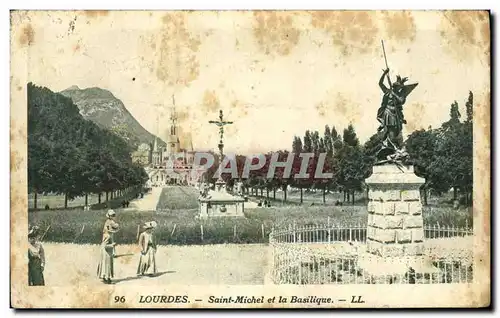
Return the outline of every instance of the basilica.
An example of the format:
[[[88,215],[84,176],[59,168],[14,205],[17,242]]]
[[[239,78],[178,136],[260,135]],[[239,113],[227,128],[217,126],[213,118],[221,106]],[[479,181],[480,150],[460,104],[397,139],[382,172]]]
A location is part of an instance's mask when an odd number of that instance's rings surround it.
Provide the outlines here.
[[[170,129],[167,137],[166,146],[159,145],[157,136],[150,145],[141,145],[135,153],[135,161],[141,162],[145,167],[146,172],[148,173],[149,179],[146,185],[148,187],[160,187],[168,185],[196,185],[200,176],[194,164],[194,153],[192,143],[190,149],[181,148],[181,144],[178,132],[176,113],[174,107],[170,119]]]

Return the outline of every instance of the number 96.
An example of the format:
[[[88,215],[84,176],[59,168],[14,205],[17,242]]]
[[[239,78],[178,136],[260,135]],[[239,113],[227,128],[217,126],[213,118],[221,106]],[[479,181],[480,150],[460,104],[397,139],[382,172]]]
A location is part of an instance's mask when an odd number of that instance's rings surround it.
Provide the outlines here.
[[[118,303],[124,303],[125,301],[125,297],[123,296],[115,296],[114,298],[114,302],[116,303],[120,302]]]

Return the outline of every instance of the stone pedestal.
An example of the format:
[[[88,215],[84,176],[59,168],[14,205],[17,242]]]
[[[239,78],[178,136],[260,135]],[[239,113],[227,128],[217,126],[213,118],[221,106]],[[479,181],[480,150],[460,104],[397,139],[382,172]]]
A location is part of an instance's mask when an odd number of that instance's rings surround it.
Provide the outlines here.
[[[244,202],[238,201],[209,201],[207,202],[200,202],[199,217],[201,218],[216,217],[233,216],[244,217]]]
[[[424,256],[424,235],[422,211],[419,188],[426,180],[415,175],[412,167],[404,167],[400,168],[394,164],[373,166],[373,174],[365,181],[369,188],[367,235],[367,255],[360,255],[359,264],[367,272],[375,276],[379,274],[392,275],[404,274],[411,268],[422,273],[430,273],[436,271],[430,266],[431,262]]]
[[[198,200],[199,200],[199,218],[218,217],[230,216],[231,217],[244,217],[245,199],[241,197],[233,195],[227,192],[223,186],[217,190],[213,191],[208,191],[205,195],[201,195]]]

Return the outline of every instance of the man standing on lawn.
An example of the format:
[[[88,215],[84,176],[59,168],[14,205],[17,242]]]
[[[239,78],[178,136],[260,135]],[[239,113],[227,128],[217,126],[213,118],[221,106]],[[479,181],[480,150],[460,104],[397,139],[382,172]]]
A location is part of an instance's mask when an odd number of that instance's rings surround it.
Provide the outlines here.
[[[119,225],[118,224],[115,220],[116,214],[113,209],[109,209],[106,215],[107,216],[107,220],[105,222],[103,230],[103,240],[106,235],[107,235],[109,231],[113,229],[117,229]],[[116,242],[113,246],[112,253],[112,257],[115,257],[116,255],[115,251],[116,247]]]

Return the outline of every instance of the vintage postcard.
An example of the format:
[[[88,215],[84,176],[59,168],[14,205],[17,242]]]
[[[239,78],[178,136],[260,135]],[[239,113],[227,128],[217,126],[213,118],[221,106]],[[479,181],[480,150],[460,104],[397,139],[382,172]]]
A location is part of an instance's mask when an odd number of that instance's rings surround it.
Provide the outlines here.
[[[11,306],[17,308],[354,308],[487,307],[490,303],[490,11],[11,11],[11,150]]]

